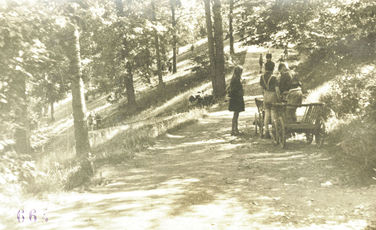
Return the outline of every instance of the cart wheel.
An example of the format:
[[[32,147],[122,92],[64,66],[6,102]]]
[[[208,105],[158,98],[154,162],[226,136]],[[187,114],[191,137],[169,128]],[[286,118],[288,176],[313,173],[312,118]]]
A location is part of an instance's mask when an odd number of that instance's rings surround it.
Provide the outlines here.
[[[323,145],[325,137],[326,137],[326,129],[325,124],[323,119],[320,119],[319,122],[317,130],[315,136],[315,141],[317,145],[319,148]]]
[[[306,140],[307,144],[311,144],[313,140],[313,133],[306,133],[305,136],[306,136]]]
[[[277,127],[278,132],[279,142],[280,146],[284,149],[286,146],[286,134],[285,123],[282,117],[279,117],[278,128]]]
[[[279,135],[278,118],[277,120],[272,122],[272,130],[271,135],[272,133],[272,139],[274,143],[274,144],[278,145],[279,143]]]

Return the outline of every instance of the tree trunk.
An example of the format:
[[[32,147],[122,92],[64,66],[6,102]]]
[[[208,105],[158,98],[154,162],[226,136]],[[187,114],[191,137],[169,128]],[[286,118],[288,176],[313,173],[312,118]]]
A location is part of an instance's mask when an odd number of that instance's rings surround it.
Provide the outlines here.
[[[172,23],[173,33],[173,52],[172,65],[172,69],[173,73],[176,73],[177,71],[177,43],[176,26],[176,19],[175,12],[176,0],[170,0],[171,14]]]
[[[215,73],[217,88],[217,96],[220,97],[225,96],[226,91],[225,74],[225,62],[224,57],[223,34],[222,22],[221,9],[221,4],[220,0],[214,0],[213,6],[214,30],[215,53]]]
[[[135,89],[134,91],[133,75],[132,68],[129,64],[127,67],[127,75],[125,79],[126,90],[127,94],[128,105],[131,106],[136,106]]]
[[[15,149],[17,153],[22,154],[28,154],[31,152],[30,135],[30,126],[27,114],[27,108],[26,85],[26,79],[24,75],[20,74],[15,76],[16,80],[14,83],[14,88],[17,96],[15,108],[15,116],[16,114],[15,120],[16,126],[14,135],[15,141]]]
[[[133,74],[133,70],[130,63],[129,62],[125,65],[127,65],[127,74],[128,75],[124,76],[124,80],[127,96],[128,105],[131,106],[135,106],[136,104],[136,100],[134,87]],[[117,14],[120,17],[124,15],[124,8],[122,0],[116,0],[116,4]],[[127,51],[123,48],[121,52],[121,60],[123,61],[125,60],[127,55],[126,54]],[[132,2],[131,0],[127,0],[128,5],[127,16],[129,16],[131,9]],[[127,43],[125,37],[122,42],[123,42],[123,47],[128,47],[127,46]]]
[[[229,18],[229,36],[230,50],[230,54],[233,55],[235,54],[234,48],[234,44],[233,29],[233,12],[234,4],[234,0],[228,0],[230,1]]]
[[[162,74],[162,68],[161,61],[160,48],[158,32],[156,28],[154,28],[154,39],[156,52],[157,64],[157,72],[159,84],[159,87],[164,87],[164,84]],[[155,4],[155,0],[153,0],[151,5],[152,7],[152,20],[156,23],[157,23],[156,16]]]
[[[205,8],[205,13],[207,29],[208,47],[209,52],[210,68],[209,73],[212,83],[213,90],[213,94],[216,98],[218,96],[216,83],[215,72],[215,52],[214,45],[213,30],[212,26],[211,13],[210,0],[204,0]]]
[[[88,135],[88,131],[86,117],[86,107],[84,93],[84,83],[82,77],[82,72],[80,52],[79,35],[78,27],[74,26],[71,36],[72,35],[72,39],[71,50],[69,50],[69,54],[70,66],[72,78],[71,86],[72,96],[72,104],[74,123],[75,144],[76,154],[79,157],[86,157],[90,150],[90,145]]]
[[[54,114],[54,102],[50,102],[50,107],[51,121],[55,121]]]

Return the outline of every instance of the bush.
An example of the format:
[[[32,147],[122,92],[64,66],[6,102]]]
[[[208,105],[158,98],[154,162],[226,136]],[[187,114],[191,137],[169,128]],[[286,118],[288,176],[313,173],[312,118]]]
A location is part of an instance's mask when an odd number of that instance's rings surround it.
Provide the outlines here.
[[[332,135],[331,140],[338,142],[343,152],[352,157],[357,158],[366,165],[370,163],[372,160],[376,160],[376,155],[374,154],[376,151],[376,144],[373,142],[376,138],[376,123],[367,122],[359,118],[357,118],[345,123],[340,124],[337,128],[332,131]]]
[[[81,160],[76,162],[75,163],[75,164],[68,173],[67,177],[64,181],[64,189],[66,190],[70,190],[76,187],[80,186],[89,181],[93,174],[94,173],[93,168],[88,160],[84,159]]]
[[[207,53],[206,53],[199,55],[192,58],[191,60],[194,64],[194,67],[192,68],[192,72],[194,72],[198,74],[200,76],[208,76],[210,69],[210,61],[209,57]],[[225,54],[224,56],[225,62],[225,69],[226,73],[229,73],[233,66],[234,67],[235,65],[234,61],[232,58],[229,54]],[[236,60],[235,60],[235,62],[240,62]],[[234,58],[237,59],[236,55]]]
[[[192,58],[191,60],[194,64],[192,71],[201,76],[205,76],[209,74],[210,61],[207,53],[203,53],[205,54],[198,55]]]
[[[343,118],[349,115],[353,115],[363,117],[368,117],[372,114],[374,114],[376,102],[375,97],[376,93],[376,89],[375,85],[376,83],[375,76],[376,72],[374,66],[363,67],[368,73],[360,72],[355,74],[351,74],[340,76],[334,79],[331,89],[331,91],[322,97],[321,100],[326,103],[327,107],[331,109],[335,113],[337,118]]]
[[[36,179],[40,177],[44,177],[44,174],[36,170],[35,163],[32,159],[30,155],[24,154],[18,154],[13,151],[8,151],[0,154],[0,189],[2,193],[7,194],[20,193],[24,191],[29,191],[34,188],[36,183]]]
[[[375,66],[365,66],[354,73],[337,77],[333,82],[331,87],[331,91],[322,97],[321,100],[326,103],[328,109],[334,112],[335,116],[331,118],[331,135],[328,140],[338,144],[346,156],[356,161],[361,165],[363,169],[370,171],[376,167],[376,141],[376,107],[376,70]]]

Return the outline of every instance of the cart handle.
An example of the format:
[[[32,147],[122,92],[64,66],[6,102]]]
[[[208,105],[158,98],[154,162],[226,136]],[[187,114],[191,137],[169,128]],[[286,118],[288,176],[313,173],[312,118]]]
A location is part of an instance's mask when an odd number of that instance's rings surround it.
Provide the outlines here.
[[[317,103],[311,103],[299,104],[295,104],[279,103],[272,103],[272,106],[292,106],[296,107],[311,106],[315,106],[315,105],[319,106],[323,106],[326,104],[319,102],[315,102]]]

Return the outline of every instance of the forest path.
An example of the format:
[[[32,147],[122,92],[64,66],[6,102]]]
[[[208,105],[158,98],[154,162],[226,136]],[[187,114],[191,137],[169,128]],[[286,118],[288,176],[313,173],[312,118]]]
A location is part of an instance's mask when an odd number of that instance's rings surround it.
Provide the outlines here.
[[[44,222],[40,219],[34,224],[28,220],[19,225],[15,218],[14,229],[175,229],[305,229],[365,229],[371,219],[376,217],[375,186],[359,187],[348,185],[346,169],[341,168],[326,148],[318,149],[314,144],[308,145],[299,140],[289,141],[289,148],[284,151],[270,141],[254,136],[252,127],[253,115],[256,110],[252,96],[246,96],[246,111],[240,114],[239,128],[246,133],[238,138],[230,135],[232,113],[228,112],[225,104],[212,108],[206,117],[194,124],[171,132],[158,138],[155,145],[144,151],[136,154],[135,158],[124,163],[113,165],[106,165],[100,169],[107,182],[102,185],[91,185],[90,191],[63,193],[50,195],[47,201],[41,201],[35,209],[48,207],[46,214],[49,222]],[[256,66],[246,63],[244,74],[249,87],[255,87],[251,83],[256,81],[256,74],[246,65]],[[258,53],[250,51],[246,59],[257,64]]]

